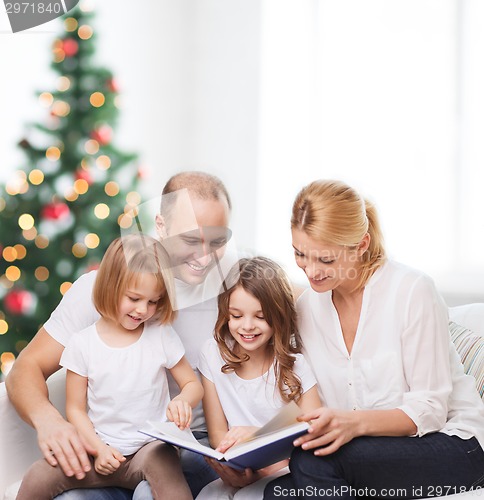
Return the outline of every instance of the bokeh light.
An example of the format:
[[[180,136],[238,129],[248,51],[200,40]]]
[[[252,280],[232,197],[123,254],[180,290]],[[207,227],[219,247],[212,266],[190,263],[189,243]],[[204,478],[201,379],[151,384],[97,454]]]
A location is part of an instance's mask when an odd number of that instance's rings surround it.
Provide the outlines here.
[[[8,324],[5,320],[1,319],[0,322],[0,335],[7,333],[8,329]]]
[[[77,242],[79,243],[75,243],[72,247],[72,252],[75,257],[80,258],[84,257],[87,253],[87,248],[83,243]]]
[[[51,161],[58,161],[61,155],[61,152],[59,148],[54,146],[50,146],[46,151],[45,155],[47,159]]]
[[[18,218],[18,223],[21,229],[25,230],[29,230],[33,227],[35,222],[33,216],[29,214],[23,214]]]
[[[74,182],[74,192],[80,195],[84,194],[88,191],[89,187],[89,185],[87,181],[83,179],[79,179]]]
[[[87,153],[92,155],[97,153],[98,152],[100,147],[98,142],[95,140],[91,139],[85,142],[84,148]]]
[[[138,205],[141,201],[141,197],[138,192],[133,191],[131,192],[129,192],[126,196],[126,200],[128,204],[134,206]]]
[[[111,164],[111,159],[106,155],[100,155],[96,160],[96,164],[98,168],[102,170],[106,170],[110,168]]]
[[[39,95],[39,101],[42,106],[47,108],[51,106],[54,100],[53,96],[51,93],[47,92],[44,92]]]
[[[92,28],[88,25],[83,25],[79,27],[78,31],[78,35],[82,40],[86,40],[90,38],[93,34],[93,32]]]
[[[65,191],[64,197],[67,201],[72,202],[76,201],[78,199],[79,195],[79,194],[74,191],[73,188],[70,188]]]
[[[49,243],[49,239],[47,236],[43,235],[38,235],[35,239],[35,245],[40,249],[44,249],[48,247]]]
[[[120,190],[119,186],[116,182],[112,181],[109,181],[105,186],[104,190],[107,195],[112,197],[117,195],[118,194]]]
[[[8,246],[3,249],[2,255],[4,260],[8,262],[12,262],[16,260],[17,258],[17,251],[14,247],[10,246]]]
[[[98,247],[100,242],[100,239],[98,235],[94,233],[90,233],[85,236],[84,241],[85,245],[90,249],[93,249]]]
[[[49,270],[44,266],[40,266],[35,269],[35,270],[34,274],[37,280],[42,282],[47,280],[49,277]]]
[[[59,100],[55,101],[52,107],[52,113],[57,116],[59,117],[63,117],[67,116],[70,112],[70,106],[67,102]]]
[[[106,219],[109,215],[110,211],[109,207],[105,204],[104,203],[100,203],[95,206],[94,211],[96,217],[100,219]]]
[[[103,93],[99,92],[94,92],[90,97],[90,102],[93,107],[100,107],[104,105],[105,101],[105,97]]]
[[[12,282],[16,281],[20,278],[21,274],[21,273],[20,269],[16,266],[10,266],[6,269],[5,274],[6,278]]]
[[[24,245],[18,244],[17,243],[14,247],[14,248],[17,253],[17,259],[20,260],[26,257],[27,251]]]
[[[119,226],[123,229],[127,229],[131,226],[133,222],[133,218],[128,214],[123,214],[118,217],[118,222]]]
[[[68,32],[72,32],[76,30],[78,26],[78,22],[75,18],[71,17],[70,17],[66,19],[65,18],[64,24],[65,30]]]
[[[62,295],[64,295],[69,289],[72,285],[72,283],[70,282],[65,282],[60,285],[59,289]]]
[[[70,88],[71,82],[71,81],[68,77],[64,76],[62,76],[58,78],[56,85],[58,90],[62,92],[66,91]]]
[[[23,238],[29,241],[30,241],[35,239],[37,235],[37,229],[34,227],[22,231]]]
[[[40,185],[44,180],[44,174],[41,170],[37,169],[35,169],[30,172],[28,177],[31,184],[36,185]]]

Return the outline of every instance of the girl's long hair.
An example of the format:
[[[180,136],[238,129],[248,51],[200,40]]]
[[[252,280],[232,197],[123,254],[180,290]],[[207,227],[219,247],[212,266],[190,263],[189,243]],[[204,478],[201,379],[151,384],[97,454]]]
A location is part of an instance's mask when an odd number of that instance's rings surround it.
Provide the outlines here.
[[[297,328],[294,298],[291,287],[285,274],[281,267],[273,261],[264,257],[242,258],[230,271],[225,282],[227,289],[219,295],[218,302],[219,311],[214,336],[225,364],[222,368],[222,372],[227,373],[235,371],[250,357],[246,354],[239,356],[232,347],[234,340],[229,330],[228,323],[230,318],[229,309],[230,296],[236,288],[241,287],[260,302],[264,318],[273,331],[273,335],[270,342],[274,357],[273,365],[279,391],[283,401],[298,400],[302,394],[302,388],[300,378],[294,373],[295,354],[300,352],[300,342]]]

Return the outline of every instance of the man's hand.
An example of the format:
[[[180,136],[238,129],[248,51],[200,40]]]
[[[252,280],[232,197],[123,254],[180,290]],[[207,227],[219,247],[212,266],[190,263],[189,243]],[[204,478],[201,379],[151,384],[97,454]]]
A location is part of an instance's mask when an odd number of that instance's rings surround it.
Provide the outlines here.
[[[120,466],[126,459],[118,450],[108,445],[103,445],[97,452],[94,465],[96,472],[103,475],[109,475],[116,471]]]
[[[87,454],[96,455],[96,450],[88,445],[80,436],[74,426],[65,420],[60,416],[54,419],[48,418],[41,422],[37,422],[37,430],[39,446],[47,462],[53,466],[59,465],[62,469],[65,475],[69,477],[74,476],[78,479],[85,478],[85,473],[91,469],[91,463]]]

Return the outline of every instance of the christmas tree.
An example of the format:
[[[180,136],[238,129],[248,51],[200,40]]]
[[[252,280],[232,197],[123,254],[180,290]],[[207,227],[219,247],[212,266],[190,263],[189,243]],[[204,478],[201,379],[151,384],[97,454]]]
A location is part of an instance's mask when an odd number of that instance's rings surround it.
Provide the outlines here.
[[[130,215],[140,202],[140,196],[136,190],[140,174],[135,163],[136,155],[121,152],[113,143],[113,129],[118,112],[118,95],[116,81],[110,71],[94,65],[95,35],[92,25],[93,14],[84,4],[62,18],[63,32],[53,43],[53,69],[57,74],[55,91],[39,93],[39,101],[48,111],[44,124],[32,124],[27,138],[22,139],[19,144],[26,156],[25,166],[0,188],[0,347],[2,372],[6,372],[16,356],[31,339],[56,306],[73,281],[83,273],[97,266],[110,242],[120,235],[120,227],[129,227],[133,221]]]

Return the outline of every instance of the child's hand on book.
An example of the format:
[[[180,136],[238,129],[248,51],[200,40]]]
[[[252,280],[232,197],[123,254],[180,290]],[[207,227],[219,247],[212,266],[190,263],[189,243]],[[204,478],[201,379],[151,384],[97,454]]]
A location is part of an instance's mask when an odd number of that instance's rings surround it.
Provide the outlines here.
[[[224,483],[230,486],[240,488],[248,485],[254,482],[260,478],[257,472],[255,472],[248,468],[244,470],[237,470],[229,466],[225,465],[214,459],[206,457],[206,460],[218,474]]]
[[[168,405],[166,414],[168,419],[173,422],[182,430],[189,427],[192,417],[192,409],[189,403],[181,399],[174,398]]]
[[[254,426],[234,426],[227,432],[218,445],[216,449],[222,453],[226,451],[234,445],[249,439],[259,428]]]
[[[97,455],[95,459],[94,466],[97,473],[104,475],[109,475],[116,471],[119,467],[126,459],[118,450],[108,445],[105,445],[98,450]]]

